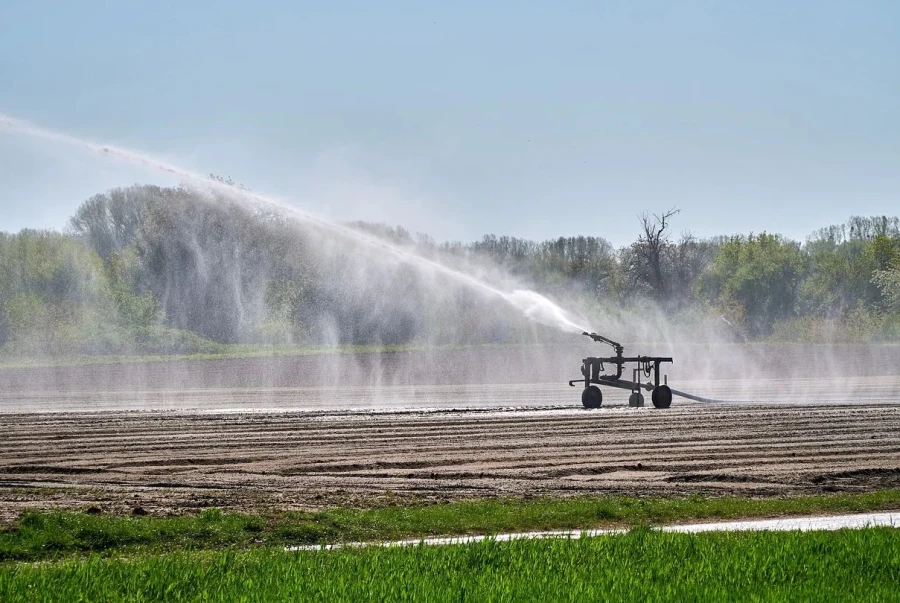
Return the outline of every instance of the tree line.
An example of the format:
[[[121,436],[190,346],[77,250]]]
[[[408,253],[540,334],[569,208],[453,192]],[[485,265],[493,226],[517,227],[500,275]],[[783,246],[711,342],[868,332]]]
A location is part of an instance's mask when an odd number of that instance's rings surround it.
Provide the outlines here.
[[[361,234],[358,241],[301,224],[275,211],[241,206],[218,193],[137,185],[94,196],[80,205],[65,232],[24,230],[16,234],[0,233],[0,350],[9,355],[213,352],[228,344],[334,344],[475,343],[525,340],[536,335],[534,326],[438,271],[434,273],[370,243],[379,239],[431,261],[490,280],[512,278],[588,313],[603,307],[651,304],[670,317],[691,316],[713,321],[725,319],[738,337],[817,341],[900,340],[900,221],[895,217],[852,217],[844,224],[821,228],[801,243],[768,232],[702,239],[687,233],[674,235],[678,210],[638,217],[635,242],[618,249],[600,236],[562,237],[541,242],[489,234],[472,243],[438,242],[401,228],[360,222],[346,225]]]

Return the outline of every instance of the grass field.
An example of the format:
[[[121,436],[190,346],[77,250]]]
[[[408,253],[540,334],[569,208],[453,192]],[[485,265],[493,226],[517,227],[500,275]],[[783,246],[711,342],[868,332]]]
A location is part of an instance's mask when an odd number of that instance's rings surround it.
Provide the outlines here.
[[[583,497],[564,499],[497,499],[422,506],[393,506],[371,509],[331,509],[318,512],[273,513],[268,515],[226,514],[212,508],[198,515],[174,517],[123,517],[75,512],[26,513],[14,524],[0,530],[0,562],[49,560],[92,553],[108,555],[138,554],[184,550],[261,547],[355,541],[389,540],[432,535],[487,534],[512,531],[646,525],[696,520],[859,512],[900,508],[900,490],[887,490],[873,493],[814,496],[780,499],[752,499],[739,497],[666,499],[615,497]]]
[[[640,528],[624,535],[561,541],[486,542],[444,547],[373,548],[293,553],[270,549],[248,551],[198,552],[116,558],[72,559],[55,563],[0,565],[0,601],[287,601],[331,600],[342,601],[604,601],[832,601],[836,600],[895,601],[900,597],[900,533],[895,529],[801,533],[665,534]]]

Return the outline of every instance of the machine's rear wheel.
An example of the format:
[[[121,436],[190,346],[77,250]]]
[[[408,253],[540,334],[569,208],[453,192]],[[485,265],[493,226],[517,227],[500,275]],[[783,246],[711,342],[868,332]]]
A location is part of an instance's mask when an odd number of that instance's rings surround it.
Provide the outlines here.
[[[655,408],[669,408],[671,405],[673,397],[672,390],[666,385],[661,385],[654,388],[651,393],[651,400]]]
[[[582,402],[585,408],[600,408],[602,404],[602,391],[595,385],[590,385],[583,390],[582,397]]]
[[[639,392],[633,392],[629,398],[629,407],[643,407],[645,399],[643,395]]]

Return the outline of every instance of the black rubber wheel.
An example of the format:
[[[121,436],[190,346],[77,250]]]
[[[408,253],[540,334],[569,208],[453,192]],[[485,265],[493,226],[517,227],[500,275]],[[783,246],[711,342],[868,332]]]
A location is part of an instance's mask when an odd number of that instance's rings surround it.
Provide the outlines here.
[[[672,402],[673,396],[671,389],[666,385],[661,385],[652,389],[651,398],[654,407],[659,408],[669,408]]]
[[[639,392],[635,392],[630,395],[629,400],[629,407],[644,407],[644,396]]]
[[[585,408],[600,408],[602,405],[602,391],[595,385],[590,385],[583,390],[582,397],[582,402]]]

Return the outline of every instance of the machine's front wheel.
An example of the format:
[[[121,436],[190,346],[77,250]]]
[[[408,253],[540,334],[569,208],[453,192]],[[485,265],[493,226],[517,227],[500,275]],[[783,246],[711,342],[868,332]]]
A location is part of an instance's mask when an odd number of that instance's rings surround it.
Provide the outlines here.
[[[629,407],[644,407],[644,396],[639,392],[633,392],[629,398]]]
[[[673,397],[672,390],[666,385],[661,385],[654,388],[651,393],[651,400],[655,408],[669,408],[671,405]]]
[[[602,405],[602,391],[595,385],[590,385],[583,390],[582,397],[582,402],[585,408],[600,408]]]

